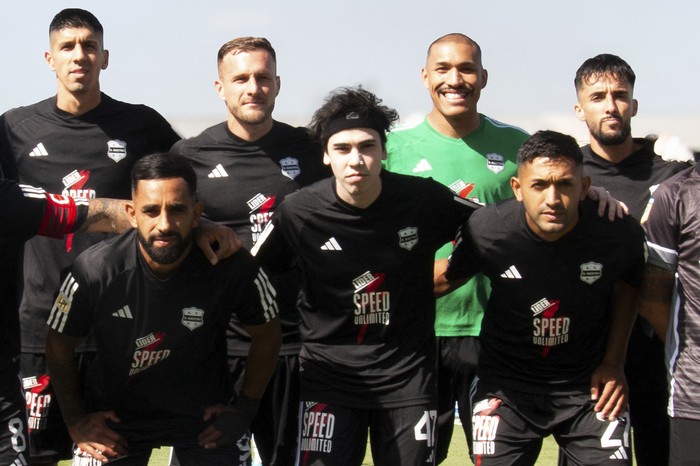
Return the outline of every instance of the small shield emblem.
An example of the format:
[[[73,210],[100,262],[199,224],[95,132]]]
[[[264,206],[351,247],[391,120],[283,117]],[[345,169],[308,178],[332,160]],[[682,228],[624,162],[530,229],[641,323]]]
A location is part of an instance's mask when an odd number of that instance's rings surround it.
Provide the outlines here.
[[[297,158],[288,157],[280,160],[281,170],[282,174],[293,180],[298,176],[301,172]]]
[[[592,284],[600,278],[601,278],[602,274],[603,265],[599,263],[595,262],[588,262],[580,265],[581,272],[580,279],[584,282],[588,284]]]
[[[191,307],[189,308],[184,308],[182,311],[182,318],[181,323],[186,327],[191,330],[195,330],[203,325],[203,321],[204,311],[198,308]]]
[[[107,142],[108,147],[107,156],[117,163],[126,158],[127,153],[126,152],[127,142],[120,140],[111,140]]]
[[[70,311],[72,303],[72,299],[67,296],[61,291],[56,299],[54,307],[59,311],[66,314]]]
[[[499,154],[495,153],[487,153],[487,168],[493,172],[493,173],[497,174],[503,171],[505,167],[505,160],[503,156]]]
[[[418,232],[416,227],[408,227],[399,231],[398,234],[400,239],[399,242],[399,246],[410,251],[418,242]]]

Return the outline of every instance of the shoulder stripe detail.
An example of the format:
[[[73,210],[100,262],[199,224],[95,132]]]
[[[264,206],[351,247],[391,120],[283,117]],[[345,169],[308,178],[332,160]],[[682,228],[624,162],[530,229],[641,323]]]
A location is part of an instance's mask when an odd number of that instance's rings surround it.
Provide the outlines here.
[[[497,127],[502,128],[510,128],[521,132],[527,135],[529,135],[529,133],[521,128],[516,126],[504,123],[494,119],[485,115],[484,114],[484,118],[490,122],[492,124]]]
[[[46,195],[44,189],[24,184],[18,184],[23,193],[24,197],[31,198],[35,198],[44,199]]]
[[[28,464],[27,459],[25,459],[24,455],[20,453],[19,455],[10,466],[25,466]]]
[[[49,317],[47,322],[50,327],[62,334],[72,303],[73,297],[79,286],[72,273],[69,273],[62,284],[55,302],[51,309]]]
[[[277,293],[264,271],[260,269],[258,274],[254,281],[255,284],[258,289],[260,300],[265,316],[266,322],[268,322],[277,316],[279,313],[278,305],[275,299]]]
[[[647,240],[648,254],[649,252],[648,261],[649,263],[655,266],[670,270],[675,270],[678,262],[678,251],[673,249],[662,246]]]
[[[670,382],[669,387],[669,401],[667,409],[670,417],[675,416],[676,382],[674,375],[676,369],[676,365],[680,350],[680,338],[678,326],[680,312],[682,305],[682,301],[678,291],[678,278],[675,285],[671,304],[670,319],[666,337],[666,353],[668,360],[667,371]]]

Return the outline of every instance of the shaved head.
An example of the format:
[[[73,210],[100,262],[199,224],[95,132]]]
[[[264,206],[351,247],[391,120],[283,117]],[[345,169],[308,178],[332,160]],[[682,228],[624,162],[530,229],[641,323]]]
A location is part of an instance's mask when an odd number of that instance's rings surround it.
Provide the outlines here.
[[[440,37],[431,43],[428,49],[427,54],[428,59],[431,53],[434,46],[439,45],[445,43],[462,43],[467,44],[472,46],[476,49],[477,53],[476,57],[478,60],[480,66],[481,64],[481,48],[478,43],[469,37],[461,33],[450,33]]]

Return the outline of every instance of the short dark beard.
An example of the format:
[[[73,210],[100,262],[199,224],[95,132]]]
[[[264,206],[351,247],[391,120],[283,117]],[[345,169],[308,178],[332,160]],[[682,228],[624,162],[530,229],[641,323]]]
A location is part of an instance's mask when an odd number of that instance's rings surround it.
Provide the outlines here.
[[[174,263],[187,251],[192,242],[192,231],[184,238],[176,232],[168,233],[178,237],[180,240],[177,244],[171,247],[163,248],[158,248],[154,246],[154,238],[144,238],[139,230],[137,237],[141,245],[151,259],[158,264],[166,265]]]
[[[620,130],[613,133],[604,133],[598,129],[589,128],[592,137],[602,146],[612,146],[624,143],[631,135],[631,125],[623,122],[621,122]]]

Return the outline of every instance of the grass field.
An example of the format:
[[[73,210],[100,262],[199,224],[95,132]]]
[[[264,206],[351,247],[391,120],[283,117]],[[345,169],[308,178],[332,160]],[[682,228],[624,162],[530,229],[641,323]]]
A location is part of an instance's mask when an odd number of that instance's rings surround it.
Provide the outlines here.
[[[453,438],[450,448],[448,458],[440,466],[468,466],[472,464],[468,457],[467,448],[460,426],[455,426]],[[549,437],[545,439],[542,451],[536,465],[539,466],[555,466],[557,463],[557,446],[552,438]],[[154,451],[148,466],[168,466],[169,448],[163,448]],[[363,462],[363,466],[373,466],[372,458],[367,448],[367,456]],[[71,466],[71,461],[64,461],[59,463],[59,466]]]

